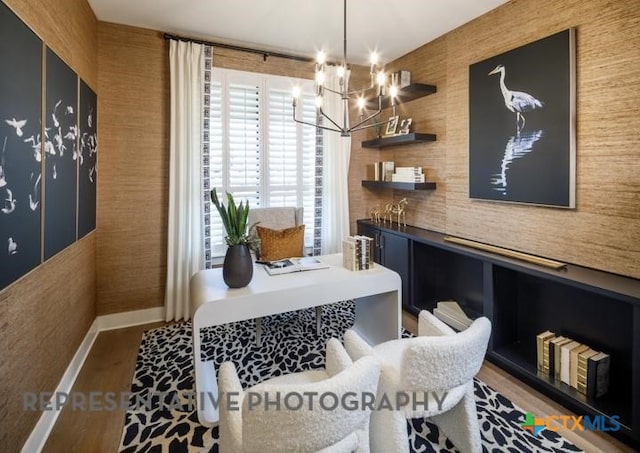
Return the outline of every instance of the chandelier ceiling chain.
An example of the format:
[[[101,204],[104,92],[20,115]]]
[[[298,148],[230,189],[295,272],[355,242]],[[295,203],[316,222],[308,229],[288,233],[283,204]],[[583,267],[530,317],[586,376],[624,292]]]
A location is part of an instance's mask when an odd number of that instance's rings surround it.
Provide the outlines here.
[[[343,56],[341,64],[337,69],[340,89],[337,91],[325,86],[326,54],[322,51],[318,52],[315,68],[315,83],[316,107],[318,115],[327,120],[332,125],[327,125],[300,120],[296,118],[297,101],[300,94],[300,87],[294,88],[293,99],[293,120],[299,123],[330,131],[338,132],[343,136],[348,137],[352,132],[385,124],[389,121],[376,122],[375,118],[382,112],[382,103],[385,92],[386,75],[382,69],[378,71],[378,57],[376,51],[372,52],[370,59],[370,73],[371,83],[369,87],[349,92],[349,72],[347,62],[347,2],[344,0],[343,27]],[[340,96],[342,104],[342,114],[341,123],[329,116],[323,109],[323,100],[325,92],[330,95]],[[377,89],[377,110],[369,115],[364,117],[367,92],[376,92]],[[359,122],[349,127],[349,104],[355,102],[359,111]],[[394,117],[396,108],[395,99],[398,90],[397,86],[393,85],[388,88]]]

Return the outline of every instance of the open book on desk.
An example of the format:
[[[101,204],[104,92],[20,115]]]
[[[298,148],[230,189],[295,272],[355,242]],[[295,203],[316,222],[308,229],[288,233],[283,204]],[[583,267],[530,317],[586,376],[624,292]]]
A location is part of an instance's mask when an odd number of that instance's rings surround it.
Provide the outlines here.
[[[317,269],[330,268],[328,264],[324,263],[315,257],[302,257],[298,258],[292,258],[269,262],[267,263],[263,263],[266,271],[269,275],[275,275],[286,274],[295,272],[313,270]]]

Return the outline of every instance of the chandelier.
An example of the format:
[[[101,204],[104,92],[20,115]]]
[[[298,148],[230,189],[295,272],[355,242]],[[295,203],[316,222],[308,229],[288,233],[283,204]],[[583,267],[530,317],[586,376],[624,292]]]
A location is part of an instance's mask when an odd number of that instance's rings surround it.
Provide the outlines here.
[[[370,87],[349,91],[349,68],[346,61],[347,53],[347,2],[344,0],[343,45],[343,55],[341,63],[337,68],[337,73],[339,85],[339,90],[330,89],[325,84],[326,56],[323,51],[318,51],[315,67],[315,102],[318,115],[328,121],[330,125],[299,120],[296,116],[297,101],[300,94],[300,87],[294,88],[293,97],[293,120],[299,123],[330,131],[338,132],[344,137],[348,137],[352,132],[385,124],[389,121],[376,122],[376,117],[381,113],[383,100],[385,93],[386,76],[383,70],[378,68],[378,56],[376,52],[372,52],[370,58]],[[342,104],[342,114],[339,120],[330,117],[323,109],[323,100],[326,95],[339,97]],[[365,117],[364,113],[368,98],[372,98],[374,94],[377,98],[377,110]],[[353,126],[349,126],[349,104],[357,105],[359,120]],[[390,85],[389,91],[393,113],[395,117],[395,98],[398,92],[397,85]]]

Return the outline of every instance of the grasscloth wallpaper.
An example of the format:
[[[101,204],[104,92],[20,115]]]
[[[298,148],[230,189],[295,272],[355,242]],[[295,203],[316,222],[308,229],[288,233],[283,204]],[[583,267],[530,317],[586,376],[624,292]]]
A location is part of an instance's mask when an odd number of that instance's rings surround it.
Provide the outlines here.
[[[22,406],[22,392],[53,391],[95,317],[96,287],[95,257],[96,253],[96,235],[93,231],[0,292],[0,403],[0,443],[2,451],[19,451],[42,413],[34,411],[23,411]],[[98,70],[97,57],[97,21],[86,1],[50,0],[4,0],[6,4],[93,89],[97,89]]]
[[[413,80],[437,85],[437,93],[404,105],[402,115],[413,117],[416,131],[437,133],[437,142],[379,151],[360,148],[358,143],[354,143],[350,173],[352,226],[358,218],[368,217],[368,211],[375,203],[407,196],[409,203],[407,214],[408,223],[458,236],[586,266],[640,278],[640,48],[640,3],[594,0],[589,2],[514,0],[393,62],[392,68],[410,70]],[[576,26],[577,50],[577,166],[576,210],[569,210],[469,200],[468,192],[468,65],[565,29]],[[395,160],[398,166],[421,165],[427,167],[427,179],[438,182],[437,191],[424,193],[404,192],[373,192],[360,187],[365,164],[377,160]]]
[[[437,85],[437,94],[403,105],[398,114],[413,117],[415,130],[438,134],[437,142],[378,151],[360,148],[359,142],[369,137],[366,131],[354,135],[350,173],[351,226],[355,230],[355,220],[366,217],[371,206],[405,196],[409,199],[407,221],[411,224],[514,249],[640,278],[640,41],[640,3],[636,1],[514,0],[389,64],[388,69],[407,69],[415,80]],[[162,306],[164,294],[168,176],[169,84],[167,45],[160,32],[98,22],[85,0],[4,0],[98,95],[100,149],[97,230],[54,257],[0,293],[0,444],[8,451],[18,451],[41,414],[21,411],[20,400],[23,391],[52,391],[96,315]],[[577,28],[577,210],[565,210],[474,201],[468,198],[468,65],[570,27]],[[438,182],[437,190],[429,192],[375,192],[361,188],[366,163],[393,159],[398,164],[427,166],[427,179]],[[314,65],[234,52],[216,49],[213,63],[221,67],[311,78]]]

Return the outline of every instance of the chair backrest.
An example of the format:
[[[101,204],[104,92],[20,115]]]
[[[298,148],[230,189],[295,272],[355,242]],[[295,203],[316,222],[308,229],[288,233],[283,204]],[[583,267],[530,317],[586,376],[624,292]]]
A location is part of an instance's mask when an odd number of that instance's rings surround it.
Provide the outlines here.
[[[332,446],[352,437],[359,430],[366,428],[370,414],[370,408],[362,405],[363,394],[369,393],[373,399],[377,389],[380,369],[379,363],[374,357],[368,356],[360,359],[336,374],[319,382],[296,384],[260,384],[252,388],[245,396],[242,407],[243,445],[245,451],[269,451],[288,452],[315,451]],[[256,404],[260,396],[262,404]],[[270,406],[265,405],[266,401],[272,402]],[[279,400],[279,408],[274,402]],[[254,407],[249,406],[253,400]]]
[[[434,390],[446,390],[469,382],[479,371],[485,356],[491,331],[491,322],[485,317],[481,317],[475,320],[466,330],[451,335],[418,337],[406,339],[409,345],[405,350],[401,366],[401,376],[403,389],[408,391],[425,389]]]
[[[261,222],[258,224],[263,227],[274,229],[283,229],[298,226],[303,223],[303,207],[274,207],[272,208],[254,208],[250,209],[248,219],[248,225],[251,226],[257,222]]]

